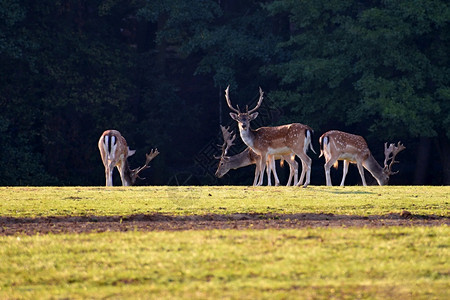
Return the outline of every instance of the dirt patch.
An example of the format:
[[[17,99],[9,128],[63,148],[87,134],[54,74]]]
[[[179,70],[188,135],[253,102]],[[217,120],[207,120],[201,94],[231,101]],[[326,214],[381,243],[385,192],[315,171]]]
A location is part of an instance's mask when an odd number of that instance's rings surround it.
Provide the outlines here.
[[[244,214],[175,216],[160,214],[145,214],[126,216],[94,216],[60,217],[21,218],[7,217],[0,217],[0,235],[16,235],[20,234],[31,235],[37,234],[80,233],[114,231],[164,231],[187,230],[234,229],[269,229],[319,227],[372,227],[395,226],[429,226],[450,225],[450,218],[430,215],[415,215],[405,211],[399,214],[393,213],[385,215],[371,216],[360,216],[325,214]]]

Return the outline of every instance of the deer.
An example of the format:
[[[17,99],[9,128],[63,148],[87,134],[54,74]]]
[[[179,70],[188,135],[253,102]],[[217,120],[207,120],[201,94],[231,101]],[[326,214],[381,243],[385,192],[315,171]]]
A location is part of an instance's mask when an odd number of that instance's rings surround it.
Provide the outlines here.
[[[260,172],[257,162],[260,160],[260,156],[254,152],[251,148],[247,147],[244,151],[232,156],[227,155],[228,150],[232,146],[236,136],[233,132],[229,132],[229,127],[225,127],[221,125],[221,128],[224,140],[224,144],[222,146],[222,153],[220,157],[214,157],[220,160],[215,176],[221,179],[231,169],[236,169],[250,165],[256,164],[253,186],[257,185]],[[294,184],[297,184],[298,170],[298,164],[295,160],[295,157],[288,155],[286,155],[279,157],[287,161],[290,167],[290,174],[287,186],[291,186],[292,179],[294,179]],[[271,168],[267,168],[268,185],[271,185],[271,177],[270,173],[273,172],[275,180],[275,185],[279,185],[279,180],[276,171],[273,156],[269,156]]]
[[[339,160],[344,160],[343,171],[343,177],[340,186],[344,186],[345,179],[348,171],[349,163],[356,163],[359,172],[364,186],[367,186],[364,174],[364,168],[368,170],[377,181],[380,186],[387,185],[391,175],[397,174],[399,171],[393,173],[392,169],[393,163],[398,163],[395,159],[398,153],[407,148],[399,141],[396,145],[391,143],[388,148],[387,141],[384,145],[384,155],[385,153],[384,167],[381,167],[372,155],[364,138],[360,136],[336,130],[325,132],[319,139],[321,150],[319,157],[325,156],[325,164],[324,166],[326,178],[326,186],[332,186],[330,174],[330,169],[332,165],[337,169]]]
[[[113,186],[112,176],[114,167],[117,167],[122,181],[122,186],[129,186],[134,185],[137,179],[146,179],[139,177],[139,173],[148,168],[149,168],[149,164],[159,153],[158,149],[152,149],[146,156],[146,161],[144,165],[135,169],[130,169],[127,158],[135,154],[136,150],[130,150],[125,139],[118,130],[105,130],[98,141],[98,146],[103,164],[105,168],[106,186]]]
[[[303,185],[306,188],[310,183],[310,177],[312,160],[306,153],[309,147],[316,154],[311,143],[311,138],[313,134],[313,130],[309,126],[298,123],[294,123],[290,124],[272,127],[261,127],[255,130],[250,127],[250,123],[258,117],[258,110],[262,103],[264,94],[261,88],[259,88],[260,96],[256,105],[253,109],[249,110],[247,104],[245,112],[241,112],[238,105],[235,109],[231,103],[229,96],[229,85],[225,91],[225,96],[228,106],[232,112],[230,112],[231,118],[237,121],[241,138],[246,145],[251,148],[254,152],[260,156],[258,163],[260,173],[258,185],[262,185],[263,174],[269,155],[282,155],[293,154],[299,157],[302,163],[302,172],[301,177],[297,185],[301,185],[306,174],[306,179]]]

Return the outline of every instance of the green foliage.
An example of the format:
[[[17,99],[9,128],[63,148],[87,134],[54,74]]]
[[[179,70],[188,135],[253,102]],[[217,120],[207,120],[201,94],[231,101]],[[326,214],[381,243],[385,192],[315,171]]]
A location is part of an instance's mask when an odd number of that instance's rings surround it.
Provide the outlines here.
[[[184,43],[185,39],[204,30],[206,26],[210,25],[214,20],[221,15],[221,11],[217,2],[209,1],[197,1],[193,0],[187,1],[178,0],[170,1],[159,0],[157,1],[148,1],[144,7],[139,10],[137,15],[142,18],[154,22],[162,22],[162,27],[157,36],[157,41],[162,43],[163,39],[171,44],[179,45]]]
[[[162,151],[156,163],[159,176],[146,182],[166,184],[174,172],[192,167],[196,156],[204,146],[215,140],[219,123],[229,121],[223,98],[223,88],[231,84],[236,104],[253,100],[259,85],[266,91],[266,101],[284,109],[283,122],[301,122],[312,126],[318,132],[333,129],[352,131],[378,141],[381,137],[409,139],[414,146],[416,137],[436,137],[443,162],[447,156],[450,134],[449,31],[450,9],[445,1],[345,1],[304,0],[186,1],[98,0],[83,2],[73,0],[57,1],[29,1],[5,0],[0,3],[0,106],[4,164],[0,164],[1,184],[14,185],[40,184],[79,185],[101,184],[105,181],[95,142],[105,129],[116,128],[125,135],[131,147],[140,151],[131,160],[132,166],[140,163],[139,158],[151,147],[158,146]],[[18,174],[25,170],[34,175],[21,178]],[[12,171],[13,162],[21,172]],[[448,173],[444,163],[443,171],[435,174]]]
[[[240,76],[239,71],[251,64],[260,65],[267,62],[270,58],[276,40],[274,36],[270,34],[270,27],[271,23],[266,21],[265,14],[261,9],[258,2],[249,0],[235,5],[236,12],[231,9],[227,11],[222,10],[217,2],[213,1],[152,1],[139,11],[140,16],[150,21],[157,22],[161,28],[157,35],[157,41],[161,44],[174,45],[181,55],[195,58],[196,64],[195,74],[212,74],[216,86],[225,86],[229,84],[235,85]],[[245,11],[245,16],[240,12]]]
[[[77,1],[58,2],[41,0],[39,3],[26,3],[7,6],[2,1],[3,14],[10,17],[5,19],[4,31],[10,35],[1,60],[3,67],[1,78],[3,92],[0,98],[4,117],[8,124],[4,129],[4,141],[13,141],[21,147],[11,145],[12,151],[6,151],[4,158],[10,163],[1,165],[5,167],[3,184],[21,185],[26,184],[82,184],[96,182],[100,184],[105,180],[99,178],[103,173],[96,145],[96,141],[104,130],[112,128],[121,130],[129,140],[131,147],[150,147],[158,142],[164,145],[170,138],[161,127],[171,131],[190,110],[176,110],[178,98],[173,92],[173,85],[159,80],[154,67],[154,54],[138,56],[133,46],[129,46],[121,40],[119,24],[125,26],[131,4],[125,9],[118,8],[124,4],[119,1],[96,1],[81,7]],[[42,173],[41,180],[23,180],[9,167],[11,163],[18,164],[17,170],[28,169],[31,174]],[[35,158],[31,164],[21,156]],[[59,181],[44,180],[55,176]],[[162,125],[162,118],[167,122]],[[19,138],[11,139],[17,134]],[[139,142],[135,141],[139,135]]]
[[[12,33],[18,31],[21,33],[24,33],[19,23],[23,22],[26,16],[26,12],[20,4],[18,0],[5,0],[0,3],[0,54],[5,55],[9,57],[17,58],[22,57],[23,52],[23,48],[31,47],[27,40],[25,36],[15,35]]]
[[[266,9],[273,15],[288,13],[292,29],[290,39],[278,45],[280,50],[290,54],[285,62],[274,64],[265,68],[265,72],[277,74],[281,87],[297,94],[299,99],[295,99],[281,91],[271,94],[294,112],[303,111],[299,116],[307,122],[323,127],[329,126],[330,115],[336,122],[348,125],[357,124],[367,124],[368,117],[372,120],[369,124],[370,130],[386,137],[405,135],[416,136],[436,136],[442,132],[443,124],[449,113],[447,102],[437,96],[440,90],[449,88],[448,57],[447,53],[450,12],[448,4],[443,1],[422,2],[412,1],[388,1],[369,4],[359,1],[287,1],[279,0],[267,5]],[[444,129],[444,133],[450,136],[448,129]]]
[[[41,171],[42,163],[42,157],[39,153],[34,153],[30,145],[32,141],[30,137],[19,135],[13,136],[10,134],[11,130],[11,122],[8,120],[0,116],[0,144],[3,145],[0,149],[0,164],[3,170],[0,174],[0,185],[7,185],[13,182],[15,182],[21,185],[43,185],[56,182],[56,179]]]

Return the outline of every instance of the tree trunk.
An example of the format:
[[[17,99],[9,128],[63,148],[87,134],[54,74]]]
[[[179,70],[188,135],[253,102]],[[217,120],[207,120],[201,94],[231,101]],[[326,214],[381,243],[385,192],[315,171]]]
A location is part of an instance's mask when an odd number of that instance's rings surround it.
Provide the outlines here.
[[[441,140],[442,146],[442,157],[443,177],[443,184],[446,185],[450,185],[450,141],[445,138]]]
[[[440,161],[442,168],[442,184],[445,185],[450,185],[450,142],[448,138],[444,135],[439,137],[435,140],[436,147],[438,150]]]
[[[417,151],[416,164],[414,176],[413,184],[418,185],[424,185],[428,183],[427,181],[428,175],[428,170],[430,154],[431,139],[427,137],[420,137],[419,143]]]

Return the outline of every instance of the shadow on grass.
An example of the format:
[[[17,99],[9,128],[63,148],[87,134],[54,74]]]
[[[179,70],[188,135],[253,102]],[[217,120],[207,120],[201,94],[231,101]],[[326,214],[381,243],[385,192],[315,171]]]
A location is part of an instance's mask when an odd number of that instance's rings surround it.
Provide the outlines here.
[[[142,214],[126,216],[81,216],[59,217],[20,218],[10,217],[0,217],[0,235],[9,235],[24,234],[28,235],[54,233],[81,233],[115,231],[164,231],[187,230],[236,229],[274,229],[320,227],[373,227],[396,226],[431,226],[450,225],[450,217],[427,215],[414,215],[408,212],[384,214],[382,215],[363,216],[353,215],[340,215],[320,213],[276,214],[260,214],[256,213],[234,214],[218,214],[198,215],[176,216],[156,213],[152,214]]]
[[[327,193],[336,194],[345,194],[364,195],[372,195],[379,194],[375,192],[365,191],[360,190],[356,191],[344,190],[345,187],[337,187],[338,189],[331,187],[327,187],[325,188],[316,188],[315,191]]]

